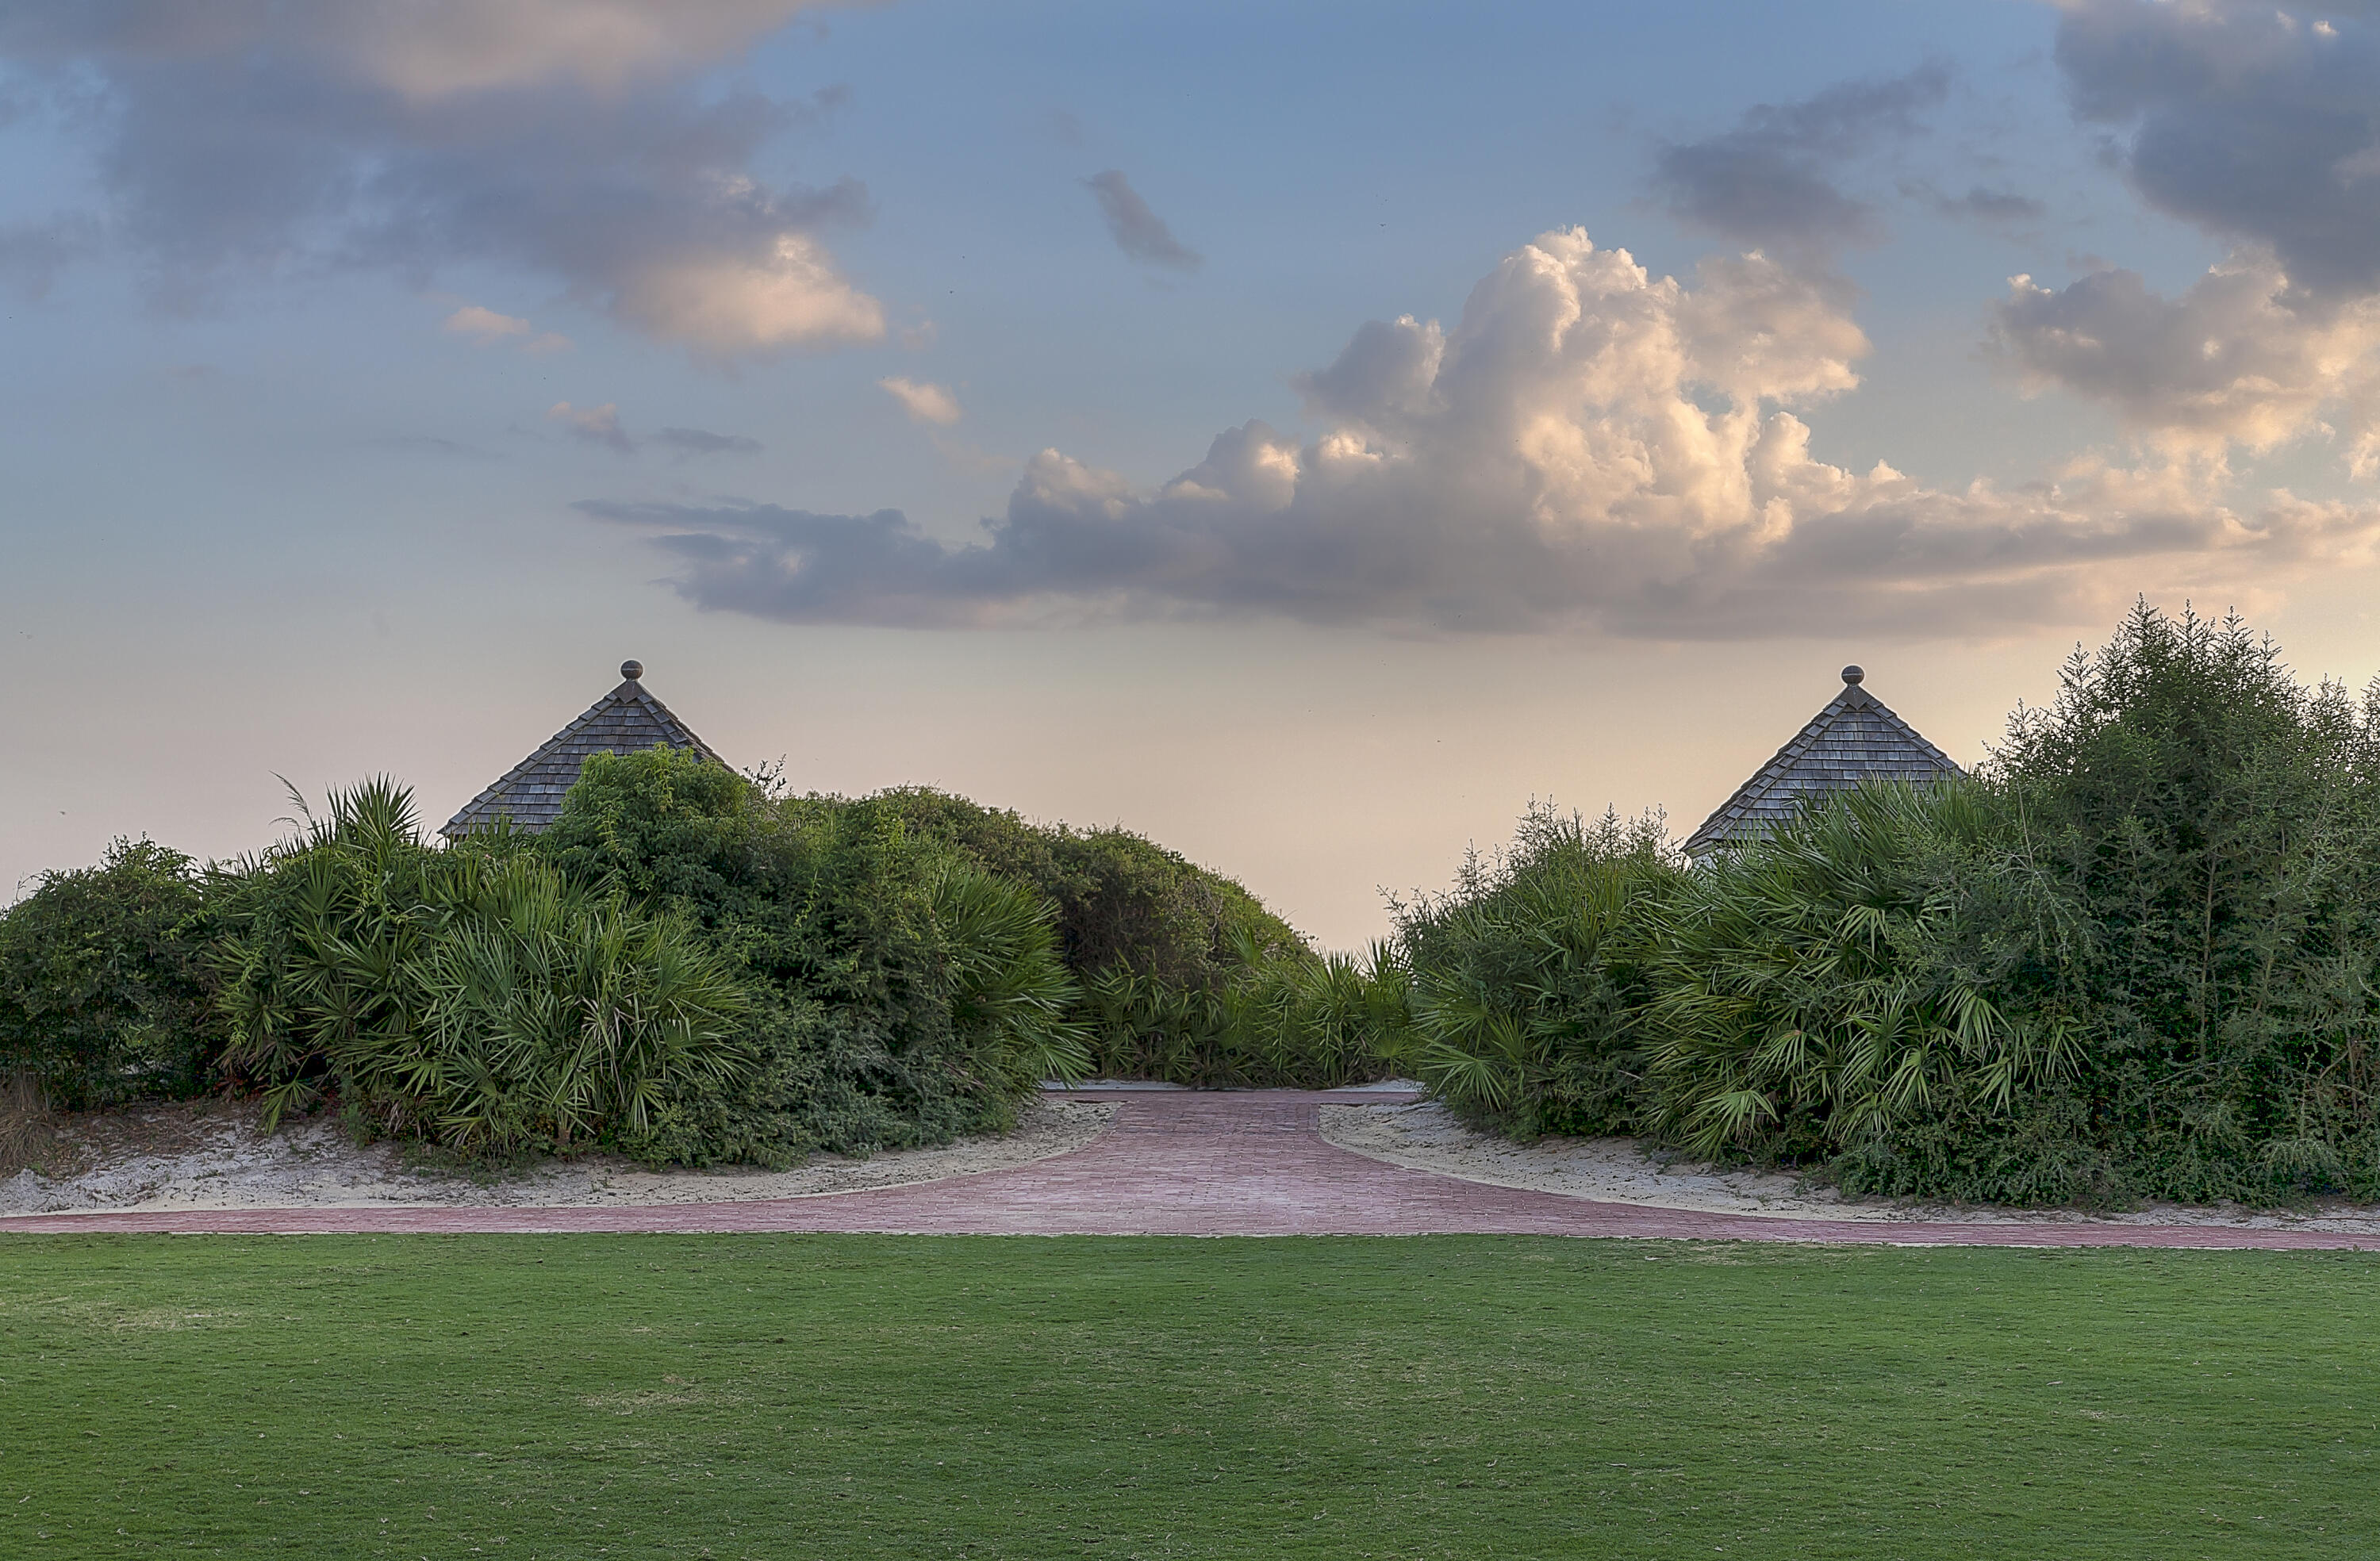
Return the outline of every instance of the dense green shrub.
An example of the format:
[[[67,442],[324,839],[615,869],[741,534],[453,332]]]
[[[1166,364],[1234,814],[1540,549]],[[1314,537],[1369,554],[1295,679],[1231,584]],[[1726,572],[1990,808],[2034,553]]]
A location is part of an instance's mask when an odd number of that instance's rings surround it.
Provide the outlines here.
[[[1318,955],[1300,946],[1287,950],[1244,949],[1236,967],[1218,985],[1181,986],[1115,964],[1095,975],[1085,989],[1094,1067],[1104,1077],[1155,1080],[1209,1087],[1328,1088],[1382,1078],[1406,1023],[1403,971],[1389,947],[1375,948],[1368,965],[1344,954]]]
[[[1321,956],[1241,886],[1122,829],[1085,830],[1027,823],[1018,816],[925,789],[902,789],[868,800],[900,817],[912,829],[951,845],[986,871],[1036,891],[1052,902],[1065,962],[1082,991],[1069,1013],[1089,1037],[1092,1068],[1102,1076],[1210,1085],[1320,1087],[1383,1077],[1382,1047],[1402,1023],[1402,985],[1393,964],[1378,974],[1345,956]]]
[[[1650,1057],[1646,1093],[1649,1125],[1658,1135],[1707,1156],[1744,1149],[1768,1159],[1810,1163],[1961,1108],[2003,1112],[2016,1095],[2071,1071],[2074,1025],[2021,976],[2031,949],[1979,964],[1958,954],[1970,944],[1978,905],[2020,906],[2043,888],[2005,848],[2004,815],[1982,788],[1957,781],[1917,791],[1893,782],[1866,786],[1815,807],[1767,840],[1718,855],[1687,875],[1648,927],[1647,1004],[1639,1019]],[[2000,914],[1995,932],[2018,925]]]
[[[2142,605],[2096,656],[2071,660],[2050,708],[2020,712],[1984,778],[2004,814],[2000,851],[2055,890],[2055,909],[1970,900],[1965,955],[2021,1001],[2027,993],[2071,1016],[2083,1052],[2076,1071],[2026,1093],[2004,1115],[1949,1115],[1888,1134],[1843,1169],[1862,1186],[1985,1197],[2088,1196],[2268,1199],[2326,1190],[2380,1196],[2380,1107],[2372,1046],[2380,1014],[2380,702],[2297,683],[2272,645],[2237,623],[2167,617]]]
[[[1411,1031],[1398,1059],[1457,1108],[1522,1136],[1636,1131],[1645,1064],[1634,1013],[1645,1002],[1648,921],[1655,908],[1677,891],[1684,873],[1658,815],[1624,821],[1612,813],[1591,824],[1577,815],[1533,808],[1511,849],[1494,858],[1470,857],[1451,891],[1398,907],[1399,950],[1411,980]]]
[[[1049,905],[1033,890],[983,871],[948,842],[913,829],[895,800],[769,796],[749,782],[692,755],[660,750],[591,758],[536,850],[561,869],[693,920],[760,996],[742,1040],[755,1065],[734,1079],[698,1080],[666,1104],[633,1147],[650,1157],[692,1162],[792,1163],[816,1148],[852,1152],[930,1143],[1010,1125],[1017,1095],[1047,1076],[1080,1076],[1085,1058],[1071,1011],[1078,992],[1058,956]]]
[[[1764,841],[1679,870],[1652,845],[1529,822],[1512,856],[1403,921],[1420,1072],[1454,1105],[1517,1131],[1636,1130],[1706,1155],[1742,1155],[1823,1169],[1852,1190],[2020,1203],[2140,1198],[2271,1200],[2328,1190],[2380,1196],[2380,1083],[2373,1045],[2380,1020],[2380,697],[2298,684],[2272,646],[2236,623],[2168,617],[2142,604],[2099,653],[2070,661],[2054,705],[2013,717],[2006,743],[1973,780],[1917,792],[1882,785],[1834,797]]]
[[[99,866],[43,874],[31,891],[0,916],[0,1074],[29,1075],[55,1106],[83,1107],[144,1096],[185,1096],[202,1088],[222,1033],[211,1020],[203,959],[208,928],[199,875],[191,859],[152,841],[118,840]]]
[[[501,834],[443,852],[425,844],[407,792],[376,780],[337,794],[298,839],[219,874],[213,890],[223,935],[212,950],[231,1038],[224,1060],[234,1076],[262,1090],[270,1119],[334,1091],[357,1126],[483,1155],[613,1140],[649,1131],[658,1107],[692,1082],[728,1079],[749,1063],[734,1043],[749,998],[728,968],[684,926],[577,883]]]
[[[870,802],[895,814],[914,831],[949,843],[987,872],[1032,888],[1053,902],[1063,957],[1081,983],[1119,970],[1173,989],[1220,990],[1266,957],[1305,951],[1298,934],[1239,885],[1123,829],[1076,830],[1062,825],[1032,825],[1012,811],[990,809],[928,788],[908,788],[881,793]]]

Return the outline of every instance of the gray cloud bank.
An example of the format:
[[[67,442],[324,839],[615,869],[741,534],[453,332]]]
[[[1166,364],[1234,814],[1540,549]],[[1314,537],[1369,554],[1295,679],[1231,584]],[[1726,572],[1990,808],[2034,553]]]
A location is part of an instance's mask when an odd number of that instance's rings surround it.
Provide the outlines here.
[[[697,604],[791,622],[968,626],[1158,615],[1256,615],[1408,631],[1499,632],[1572,628],[1659,637],[1723,637],[1868,629],[1959,635],[2098,617],[2125,594],[2229,560],[2286,566],[2366,547],[2380,525],[2373,510],[2271,493],[2245,511],[2225,504],[2204,469],[2180,462],[2125,467],[2084,458],[2022,488],[1931,489],[1883,464],[1859,473],[1816,460],[1795,410],[1852,388],[1868,343],[1828,289],[1757,255],[1710,260],[1688,287],[1573,231],[1554,231],[1518,249],[1475,287],[1453,330],[1407,318],[1363,325],[1334,362],[1297,381],[1326,433],[1300,442],[1256,421],[1218,435],[1203,460],[1151,493],[1050,450],[1037,455],[981,542],[956,546],[929,535],[897,511],[836,516],[760,503],[582,503],[585,514],[644,530],[680,563],[679,588]]]
[[[2160,294],[2133,272],[2110,268],[2054,291],[2019,276],[1992,317],[1990,349],[2032,389],[2058,388],[2111,407],[2145,443],[2174,455],[2219,460],[2234,445],[2263,452],[2307,437],[2338,437],[2350,468],[2364,476],[2380,469],[2380,21],[2370,6],[2317,5],[2305,10],[2221,1],[2073,0],[2061,20],[2056,58],[2078,115],[2107,127],[2114,159],[2147,203],[2236,244],[2232,253],[2176,297]]]
[[[1883,234],[1875,208],[1839,188],[1839,168],[1879,148],[1923,133],[1925,115],[1949,94],[1949,72],[1940,65],[1928,65],[1900,77],[1841,83],[1797,103],[1756,105],[1724,133],[1696,141],[1666,143],[1656,153],[1653,189],[1675,216],[1738,244],[1773,248],[1787,253],[1822,254],[1845,245],[1876,242]]]
[[[604,446],[621,454],[630,454],[648,442],[673,450],[680,460],[723,454],[756,454],[764,448],[760,442],[747,436],[719,433],[696,428],[666,427],[644,440],[630,433],[622,421],[615,403],[583,408],[565,401],[554,405],[546,415],[575,440]]]
[[[792,18],[809,0],[518,0],[485,5],[424,5],[397,0],[287,6],[269,0],[115,0],[91,4],[0,7],[0,58],[55,93],[68,125],[96,124],[112,235],[144,260],[153,291],[167,304],[189,305],[232,279],[349,264],[391,267],[419,282],[447,262],[504,262],[556,277],[573,297],[631,328],[720,359],[878,340],[885,332],[880,306],[841,275],[820,233],[866,213],[866,192],[855,183],[772,187],[751,171],[764,146],[832,109],[834,94],[787,103],[749,91],[701,91],[700,75]],[[15,268],[41,280],[65,261],[18,237]]]
[[[1120,170],[1109,169],[1083,181],[1092,193],[1115,244],[1126,257],[1141,262],[1185,272],[1199,269],[1204,258],[1176,238],[1166,223],[1154,212]]]
[[[653,436],[654,442],[677,451],[684,456],[698,456],[717,454],[757,454],[764,448],[760,442],[748,436],[723,434],[693,428],[664,427]]]
[[[2076,112],[2119,134],[2120,165],[2144,199],[2160,210],[2227,236],[2269,247],[2295,284],[2319,292],[2363,295],[2380,287],[2380,22],[2370,5],[2317,4],[2302,8],[2232,0],[2146,3],[2143,0],[2072,0],[2061,19],[2055,55]]]

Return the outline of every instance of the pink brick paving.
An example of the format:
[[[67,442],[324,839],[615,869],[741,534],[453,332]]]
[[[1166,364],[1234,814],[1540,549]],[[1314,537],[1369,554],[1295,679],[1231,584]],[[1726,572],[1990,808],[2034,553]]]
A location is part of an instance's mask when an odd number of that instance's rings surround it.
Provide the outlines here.
[[[0,1228],[26,1232],[320,1233],[783,1232],[1269,1235],[1483,1233],[1920,1245],[2131,1246],[2216,1249],[2380,1248],[2380,1239],[2296,1229],[2131,1226],[2082,1221],[1994,1224],[1841,1221],[1658,1209],[1490,1186],[1384,1164],[1330,1145],[1318,1135],[1318,1104],[1342,1096],[1296,1092],[1123,1095],[1113,1125],[1085,1149],[1026,1166],[902,1187],[761,1202],[596,1207],[274,1209],[207,1212],[73,1213],[0,1219]]]

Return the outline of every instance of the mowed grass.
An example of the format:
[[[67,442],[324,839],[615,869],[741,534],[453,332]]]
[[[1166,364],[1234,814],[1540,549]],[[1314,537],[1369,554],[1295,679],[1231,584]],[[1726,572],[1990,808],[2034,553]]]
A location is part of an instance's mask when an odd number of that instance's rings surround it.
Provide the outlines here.
[[[1828,1250],[1470,1238],[1232,1240],[817,1237],[8,1238],[0,1250],[0,1555],[25,1559],[191,1552],[245,1556],[2337,1556],[2380,1549],[2380,1260],[2347,1254]]]

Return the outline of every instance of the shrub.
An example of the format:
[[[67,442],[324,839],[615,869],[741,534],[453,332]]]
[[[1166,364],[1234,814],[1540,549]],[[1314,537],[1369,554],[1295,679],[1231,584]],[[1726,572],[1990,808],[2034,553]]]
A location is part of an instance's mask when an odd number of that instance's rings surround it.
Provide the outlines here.
[[[1591,825],[1580,816],[1535,807],[1522,821],[1513,847],[1493,859],[1469,858],[1452,891],[1397,908],[1400,955],[1410,974],[1411,1033],[1399,1059],[1459,1112],[1523,1136],[1637,1131],[1645,1059],[1635,1015],[1644,1001],[1648,916],[1679,886],[1684,871],[1657,814],[1627,821],[1609,812]]]
[[[2007,740],[1973,780],[1929,789],[1867,786],[1819,804],[1769,839],[1678,870],[1650,830],[1634,841],[1531,817],[1513,853],[1404,918],[1418,1071],[1451,1104],[1519,1132],[1634,1130],[1707,1156],[1745,1156],[1820,1168],[1852,1190],[2015,1203],[2228,1197],[2265,1202],[2332,1190],[2380,1196],[2380,696],[2297,684],[2272,645],[2234,621],[2167,616],[2141,604],[2096,655],[2072,659],[2052,707],[2013,716]]]
[[[1343,954],[1318,955],[1301,947],[1287,950],[1244,950],[1236,970],[1220,986],[1181,986],[1118,965],[1099,973],[1085,989],[1094,1069],[1103,1077],[1151,1079],[1200,1086],[1326,1088],[1382,1078],[1404,1023],[1403,974],[1390,949],[1376,946],[1368,967]]]
[[[1059,958],[1049,908],[1037,893],[983,872],[946,842],[911,829],[900,805],[883,799],[774,798],[697,755],[659,750],[591,758],[537,850],[557,866],[692,920],[762,996],[742,1037],[756,1064],[736,1079],[691,1080],[631,1147],[653,1159],[792,1164],[817,1148],[850,1153],[932,1143],[1012,1124],[1016,1095],[1048,1075],[1079,1075],[1085,1059],[1070,1014],[1077,991]]]
[[[48,873],[0,919],[0,1073],[27,1076],[56,1106],[83,1108],[138,1097],[187,1095],[201,1089],[221,1036],[210,1012],[203,961],[207,920],[198,875],[189,858],[151,841],[118,840],[96,867]]]
[[[1100,1075],[1203,1085],[1325,1087],[1384,1076],[1384,1052],[1404,1023],[1402,976],[1392,959],[1366,965],[1345,955],[1321,955],[1242,887],[1122,829],[1085,830],[1029,824],[1017,816],[929,790],[905,788],[872,800],[893,809],[912,829],[953,846],[987,871],[1032,889],[1051,901],[1065,962],[1083,991],[1071,1014],[1089,1036],[1092,1066]]]
[[[885,792],[870,801],[898,816],[914,832],[948,843],[987,872],[1032,888],[1053,902],[1062,955],[1078,980],[1087,983],[1107,973],[1126,972],[1175,990],[1219,990],[1269,955],[1305,951],[1304,939],[1239,885],[1123,829],[1082,830],[1027,823],[1014,812],[985,808],[963,799],[920,787]]]
[[[2072,659],[2050,708],[2019,712],[1984,776],[2007,817],[2003,851],[2056,887],[2062,902],[2057,928],[2037,914],[1972,916],[1991,965],[2026,974],[2075,1018],[2085,1056],[2072,1079],[2036,1090],[2007,1118],[1967,1122],[1958,1148],[1942,1137],[1956,1122],[1905,1132],[1862,1169],[1883,1184],[1988,1196],[2054,1180],[2109,1196],[2268,1200],[2337,1189],[2380,1194],[2380,1118],[2372,1047],[2380,1016],[2380,704],[2331,684],[2301,686],[2271,644],[2238,622],[2168,616],[2141,604],[2097,655]],[[2035,1125],[2075,1124],[2073,1143]]]
[[[1651,926],[1644,1026],[1651,1057],[1646,1101],[1653,1131],[1706,1156],[1744,1150],[1769,1160],[1817,1160],[1961,1109],[2005,1111],[2015,1095],[2072,1070],[2074,1029],[2062,1011],[2036,1000],[2002,961],[1987,972],[1956,957],[1976,902],[2022,902],[2028,884],[1999,845],[2001,815],[1976,787],[1955,783],[1917,790],[1882,782],[1832,797],[1763,841],[1718,854],[1687,876]]]
[[[480,1155],[574,1145],[647,1131],[659,1106],[690,1080],[723,1080],[747,1063],[733,1040],[749,999],[727,968],[684,926],[577,884],[502,835],[442,853],[423,842],[408,793],[382,780],[337,794],[300,837],[218,878],[224,937],[213,951],[232,1038],[225,1061],[237,1075],[262,1088],[270,1119],[334,1090],[357,1123]]]

